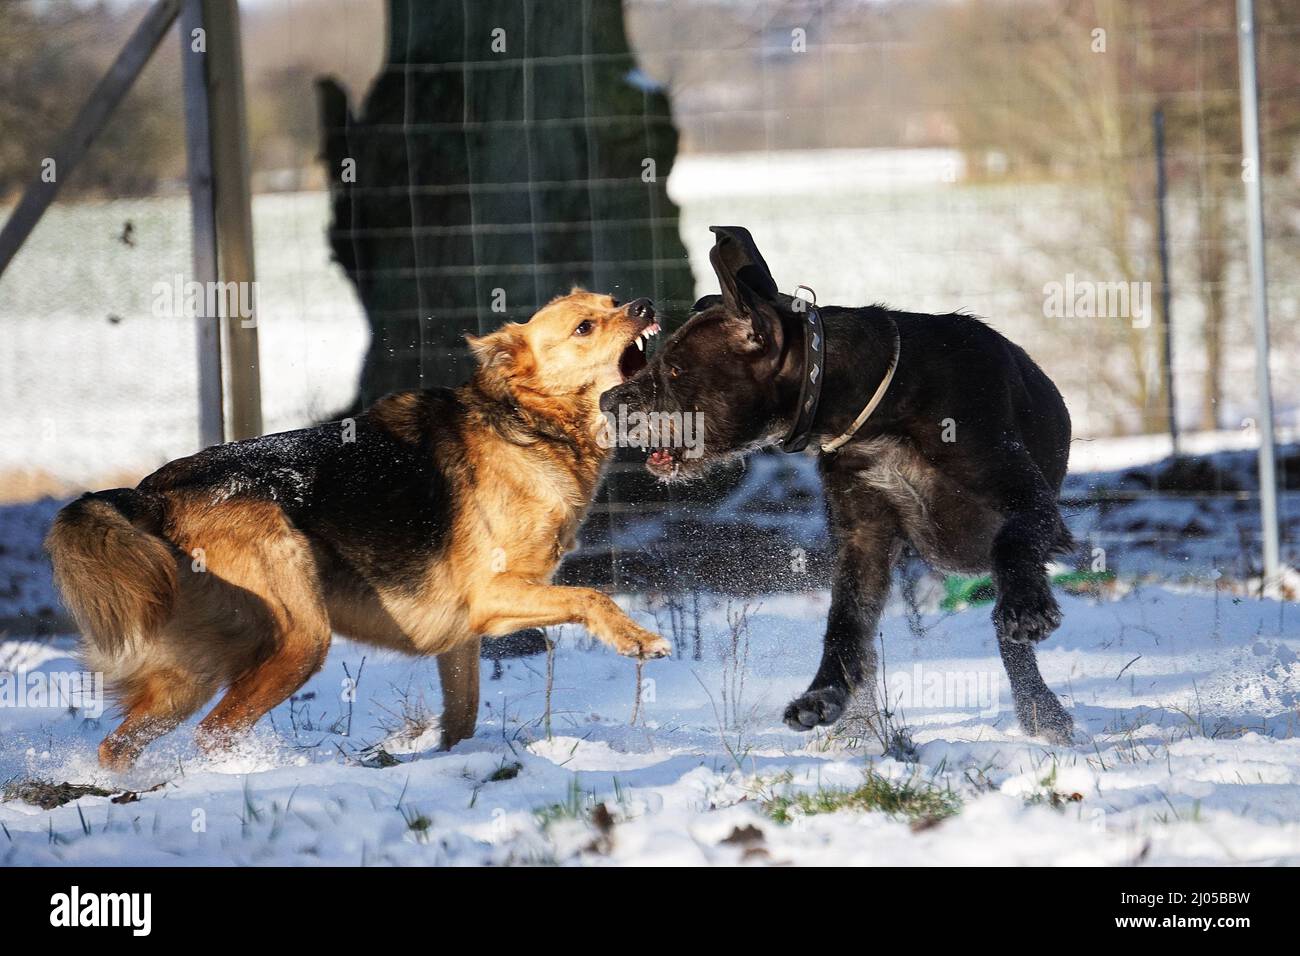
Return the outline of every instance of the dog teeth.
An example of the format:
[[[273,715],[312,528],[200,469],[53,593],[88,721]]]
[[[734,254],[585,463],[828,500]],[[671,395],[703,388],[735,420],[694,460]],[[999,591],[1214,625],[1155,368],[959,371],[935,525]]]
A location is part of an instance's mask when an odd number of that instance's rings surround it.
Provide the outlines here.
[[[653,323],[642,331],[635,337],[634,342],[639,350],[644,352],[649,338],[658,334],[660,330],[658,323]]]

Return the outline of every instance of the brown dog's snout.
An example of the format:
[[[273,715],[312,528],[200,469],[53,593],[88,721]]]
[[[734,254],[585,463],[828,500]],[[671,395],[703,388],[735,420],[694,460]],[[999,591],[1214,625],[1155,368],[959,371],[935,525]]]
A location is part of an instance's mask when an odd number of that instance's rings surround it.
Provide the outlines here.
[[[655,312],[651,299],[642,297],[630,302],[627,306],[627,311],[629,316],[640,319],[653,320],[655,316]]]

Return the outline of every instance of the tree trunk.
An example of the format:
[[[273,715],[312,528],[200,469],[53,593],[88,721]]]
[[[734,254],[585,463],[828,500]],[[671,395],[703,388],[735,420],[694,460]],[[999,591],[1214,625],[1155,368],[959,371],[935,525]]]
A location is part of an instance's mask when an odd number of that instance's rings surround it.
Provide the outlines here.
[[[664,190],[678,142],[666,95],[643,78],[629,49],[619,0],[556,3],[537,0],[389,0],[388,62],[356,115],[339,85],[328,79],[319,82],[324,157],[332,186],[334,219],[329,235],[334,254],[356,287],[374,333],[361,376],[358,404],[367,404],[392,389],[457,384],[470,372],[463,334],[486,332],[508,319],[525,321],[539,305],[576,284],[623,298],[646,295],[680,313],[693,301],[693,279],[678,231],[678,211]]]

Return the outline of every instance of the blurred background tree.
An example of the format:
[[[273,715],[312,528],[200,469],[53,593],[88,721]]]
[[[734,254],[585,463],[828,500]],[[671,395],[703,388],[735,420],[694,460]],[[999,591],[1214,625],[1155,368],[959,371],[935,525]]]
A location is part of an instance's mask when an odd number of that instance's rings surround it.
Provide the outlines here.
[[[37,172],[41,158],[49,155],[135,26],[141,10],[120,4],[22,3],[0,3],[0,168],[0,199],[14,196]],[[185,167],[183,120],[177,91],[180,83],[178,49],[167,43],[145,70],[67,186],[72,195],[138,196],[153,193],[164,180],[183,178]]]
[[[334,200],[330,238],[335,257],[355,284],[372,326],[372,339],[362,374],[360,401],[365,404],[396,388],[459,383],[470,370],[463,334],[486,332],[508,318],[525,321],[540,305],[576,284],[626,300],[643,294],[680,311],[693,300],[694,282],[679,233],[678,211],[665,190],[678,145],[666,94],[640,68],[628,45],[620,0],[557,4],[539,0],[484,0],[468,6],[459,0],[389,0],[387,62],[358,111],[351,111],[344,90],[332,80],[321,81],[322,152]]]
[[[1096,231],[1057,237],[1079,264],[1080,277],[1152,281],[1158,293],[1153,110],[1164,109],[1171,205],[1189,211],[1173,228],[1185,223],[1196,230],[1196,278],[1203,311],[1197,338],[1204,361],[1197,427],[1209,429],[1234,425],[1222,419],[1229,302],[1226,297],[1231,265],[1239,259],[1241,179],[1241,130],[1234,3],[1209,0],[971,0],[932,8],[930,61],[953,97],[950,114],[970,168],[978,175],[1055,180],[1082,187],[1075,201],[1096,197],[1091,218]],[[1115,397],[1115,406],[1138,411],[1140,432],[1164,429],[1166,383],[1153,356],[1164,347],[1160,322],[1147,329],[1123,323],[1077,325],[1063,330],[1089,349],[1104,349],[1117,360],[1089,367]],[[1300,43],[1293,31],[1262,33],[1273,45],[1261,50],[1262,130],[1276,173],[1284,172],[1300,146]],[[1260,0],[1256,16],[1262,25],[1285,23],[1295,6],[1285,0]],[[1276,233],[1291,228],[1275,216],[1269,227]]]

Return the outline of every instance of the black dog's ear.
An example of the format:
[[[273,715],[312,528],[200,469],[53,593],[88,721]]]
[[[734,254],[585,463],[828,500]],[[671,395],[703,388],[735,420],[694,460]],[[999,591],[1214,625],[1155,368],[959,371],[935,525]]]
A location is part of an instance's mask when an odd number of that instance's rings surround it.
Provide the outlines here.
[[[746,312],[756,301],[773,301],[778,293],[778,288],[767,265],[747,229],[736,226],[711,226],[710,230],[716,237],[714,246],[710,253],[710,261],[719,280],[725,304]]]
[[[749,338],[754,346],[769,355],[779,355],[783,336],[783,330],[778,310],[779,291],[768,267],[747,229],[736,226],[710,226],[717,239],[710,253],[710,261],[719,280],[723,303],[733,312],[749,319],[753,331]]]

